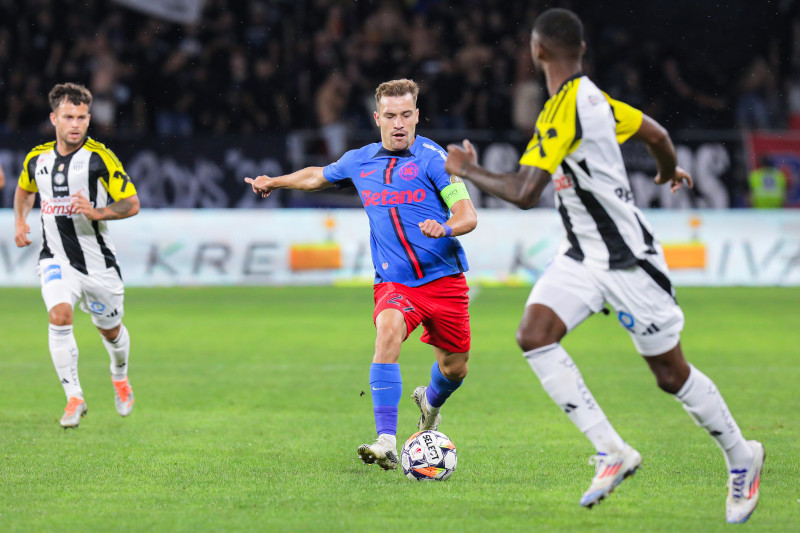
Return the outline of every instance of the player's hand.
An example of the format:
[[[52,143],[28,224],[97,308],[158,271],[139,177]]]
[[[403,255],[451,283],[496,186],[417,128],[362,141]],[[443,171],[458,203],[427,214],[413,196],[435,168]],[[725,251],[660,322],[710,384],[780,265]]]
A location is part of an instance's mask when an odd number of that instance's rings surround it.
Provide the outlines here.
[[[445,169],[449,174],[461,177],[465,168],[469,164],[477,164],[477,154],[473,146],[466,138],[463,142],[463,148],[456,144],[451,144],[447,146],[448,154],[445,164]]]
[[[262,196],[262,198],[267,198],[274,189],[271,185],[270,181],[273,180],[269,176],[263,175],[254,179],[247,177],[244,178],[244,181],[252,186],[253,192]]]
[[[431,238],[440,238],[445,236],[446,234],[445,228],[438,222],[427,218],[424,222],[420,222],[419,226],[424,236]]]
[[[93,221],[98,220],[102,220],[102,215],[99,210],[95,209],[87,198],[83,196],[82,191],[79,191],[71,195],[71,212],[74,214],[82,214],[88,219]]]
[[[24,247],[29,245],[33,242],[26,236],[31,232],[30,228],[28,224],[24,222],[18,222],[15,226],[15,242],[18,247]]]
[[[671,192],[674,193],[678,191],[682,186],[684,181],[686,181],[688,187],[693,188],[693,181],[689,173],[680,167],[675,167],[675,173],[671,176],[664,176],[660,173],[657,174],[654,180],[656,184],[660,185],[668,183],[671,183]]]

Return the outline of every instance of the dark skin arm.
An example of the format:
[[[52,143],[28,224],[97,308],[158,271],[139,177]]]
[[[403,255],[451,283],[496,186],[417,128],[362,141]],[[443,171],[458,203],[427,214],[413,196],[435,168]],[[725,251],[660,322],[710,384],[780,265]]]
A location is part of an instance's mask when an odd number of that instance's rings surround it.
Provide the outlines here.
[[[470,142],[465,140],[462,147],[454,144],[448,145],[448,156],[445,167],[447,171],[473,183],[483,191],[513,204],[523,209],[529,209],[537,204],[544,189],[552,175],[544,169],[524,165],[515,173],[494,173],[478,165],[476,153]],[[669,183],[672,193],[676,192],[682,187],[684,180],[689,187],[693,187],[692,178],[685,170],[677,166],[677,157],[670,136],[662,126],[645,114],[640,129],[631,137],[645,143],[656,161],[658,172],[654,180],[659,185]]]
[[[655,183],[660,185],[670,183],[672,193],[678,192],[685,180],[689,188],[693,187],[692,177],[684,170],[677,166],[677,159],[674,146],[668,133],[660,124],[648,116],[643,114],[643,120],[639,129],[631,138],[644,142],[657,162],[658,172],[655,178]]]
[[[474,148],[469,141],[463,140],[463,148],[454,144],[448,145],[448,155],[445,166],[447,172],[470,181],[483,191],[503,200],[507,201],[523,209],[530,209],[538,203],[542,192],[551,178],[551,174],[541,168],[523,165],[516,173],[494,173],[477,164],[477,156]]]

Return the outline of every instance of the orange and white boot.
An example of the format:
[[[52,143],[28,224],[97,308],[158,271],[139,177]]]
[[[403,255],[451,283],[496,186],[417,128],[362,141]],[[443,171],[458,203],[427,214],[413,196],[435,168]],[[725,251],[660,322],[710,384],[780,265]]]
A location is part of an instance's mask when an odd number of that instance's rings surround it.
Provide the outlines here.
[[[78,427],[81,417],[86,415],[88,410],[85,402],[83,398],[75,397],[70,397],[64,411],[64,415],[61,417],[60,424],[63,428],[73,428]]]
[[[127,377],[119,381],[111,380],[115,390],[115,404],[118,414],[124,417],[129,415],[133,409],[134,397],[132,390]]]

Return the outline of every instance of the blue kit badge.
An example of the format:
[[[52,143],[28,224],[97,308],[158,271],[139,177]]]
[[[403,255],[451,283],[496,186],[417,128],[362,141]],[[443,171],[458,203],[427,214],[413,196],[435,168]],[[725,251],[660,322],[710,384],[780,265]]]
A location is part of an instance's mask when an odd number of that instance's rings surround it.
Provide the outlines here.
[[[623,311],[618,312],[618,319],[622,326],[629,330],[633,329],[635,323],[634,318],[630,314]]]
[[[45,268],[43,275],[44,279],[44,283],[47,283],[53,280],[58,279],[62,279],[61,269],[59,265],[51,264]]]

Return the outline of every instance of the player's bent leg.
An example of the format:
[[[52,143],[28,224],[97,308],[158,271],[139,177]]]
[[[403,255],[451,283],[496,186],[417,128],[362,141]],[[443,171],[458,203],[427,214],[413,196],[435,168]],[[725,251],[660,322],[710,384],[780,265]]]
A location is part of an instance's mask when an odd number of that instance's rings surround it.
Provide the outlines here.
[[[589,488],[581,498],[580,504],[590,508],[605,498],[627,477],[633,474],[641,466],[641,454],[625,443],[610,423],[583,380],[582,375],[572,359],[559,342],[569,329],[564,321],[548,306],[535,303],[527,307],[517,335],[517,339],[526,359],[550,397],[567,415],[573,423],[593,444],[598,453],[590,459],[597,468]],[[589,310],[577,298],[565,293],[565,306],[562,310],[573,328],[588,314]]]
[[[440,412],[441,407],[452,394],[456,390],[460,387],[468,371],[467,362],[469,358],[469,352],[451,352],[438,347],[434,347],[437,359],[431,369],[431,379],[428,386],[417,387],[412,395],[413,400],[420,410],[421,414],[417,424],[420,431],[437,429],[442,419]]]
[[[120,416],[128,416],[132,411],[134,403],[134,395],[127,374],[130,345],[130,338],[127,328],[120,322],[117,326],[106,329],[98,325],[98,328],[111,361],[110,366],[111,378],[114,391],[115,407]]]
[[[50,322],[48,330],[48,341],[50,354],[58,377],[68,400],[72,398],[83,399],[83,394],[78,375],[78,360],[79,352],[73,332],[73,311],[70,303],[59,303],[50,308],[48,312]],[[68,427],[71,427],[78,424],[76,423]]]
[[[377,315],[375,322],[377,331],[375,353],[370,369],[370,388],[373,401],[373,410],[378,438],[373,444],[362,444],[357,451],[359,458],[366,464],[378,464],[383,470],[394,470],[400,460],[396,450],[396,436],[399,401],[402,394],[402,378],[398,362],[401,343],[406,337],[406,326],[403,314],[395,309],[385,309]]]
[[[729,474],[729,491],[727,501],[727,521],[737,523],[746,521],[752,513],[758,501],[759,493],[758,489],[764,454],[760,442],[746,440],[713,381],[693,366],[686,362],[679,341],[674,347],[662,354],[653,356],[645,355],[645,359],[656,377],[657,382],[662,389],[674,395],[698,426],[704,428],[723,452]]]

